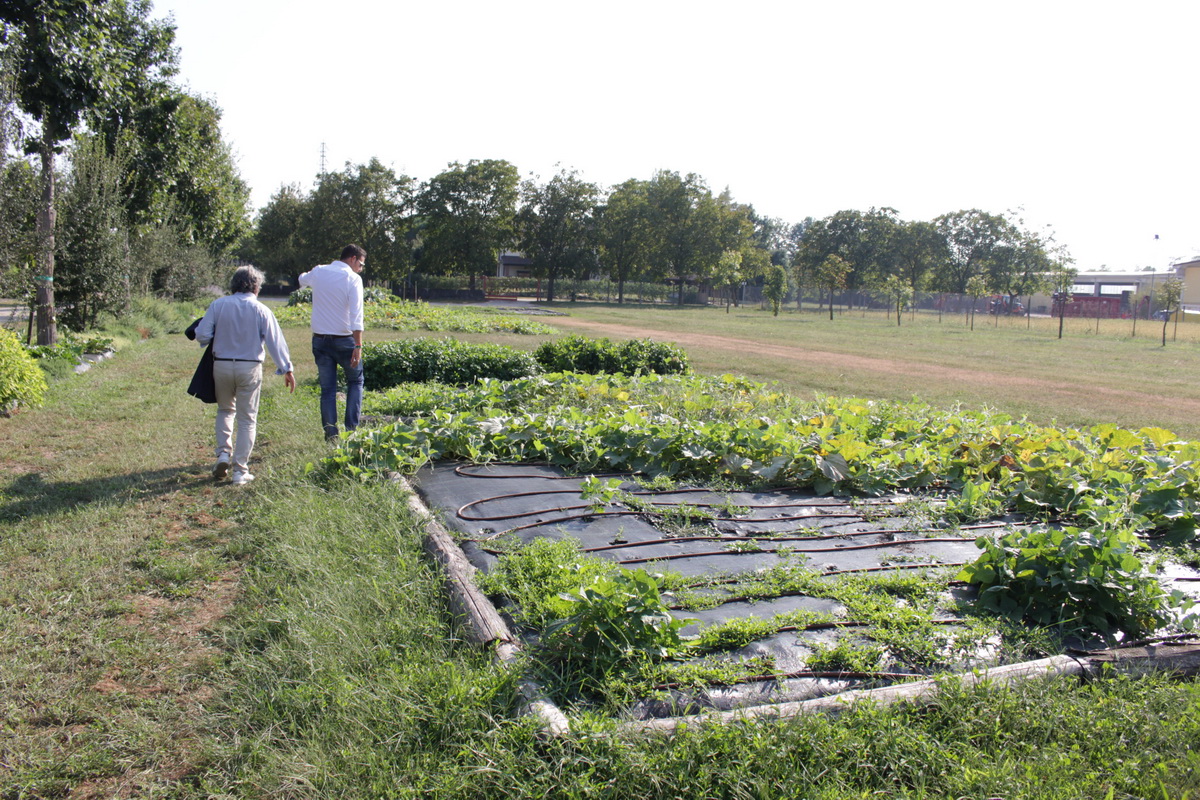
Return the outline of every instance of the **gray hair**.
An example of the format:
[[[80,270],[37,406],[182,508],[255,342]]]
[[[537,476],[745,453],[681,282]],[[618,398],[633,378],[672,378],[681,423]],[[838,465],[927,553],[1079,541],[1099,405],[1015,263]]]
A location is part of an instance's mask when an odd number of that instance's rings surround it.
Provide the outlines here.
[[[240,267],[234,272],[230,281],[230,290],[234,293],[240,293],[247,292],[257,294],[264,282],[265,278],[263,273],[254,267],[249,265]]]

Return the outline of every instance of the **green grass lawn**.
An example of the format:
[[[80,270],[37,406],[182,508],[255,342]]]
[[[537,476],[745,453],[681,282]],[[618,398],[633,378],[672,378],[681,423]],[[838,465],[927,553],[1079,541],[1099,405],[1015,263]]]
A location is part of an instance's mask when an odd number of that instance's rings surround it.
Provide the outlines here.
[[[602,720],[585,721],[569,736],[547,741],[514,715],[514,680],[463,637],[446,613],[436,573],[422,554],[419,527],[394,487],[346,480],[314,481],[303,467],[324,454],[306,330],[288,328],[300,388],[292,396],[273,375],[265,391],[253,468],[259,479],[247,487],[214,486],[210,477],[213,410],[183,393],[200,351],[180,335],[147,340],[81,376],[55,383],[48,405],[0,421],[6,447],[0,458],[0,797],[575,798],[1196,798],[1200,784],[1200,692],[1195,683],[1121,676],[1088,684],[1050,679],[1008,689],[950,690],[930,709],[861,707],[846,716],[693,728],[669,739],[612,736]],[[965,365],[1091,386],[1075,406],[1051,395],[1013,410],[1004,395],[983,385],[958,398],[948,379],[905,381],[898,398],[978,404],[1066,422],[1108,412],[1087,397],[1146,374],[1136,390],[1164,405],[1197,398],[1188,383],[1199,355],[1195,342],[1168,344],[1074,332],[1064,341],[1002,321],[999,329],[903,325],[898,333],[878,318],[769,315],[756,311],[650,311],[570,308],[583,322],[681,332],[694,331],[851,355],[878,355],[889,347],[914,363]],[[821,372],[798,367],[785,384],[798,390],[890,396],[877,370]],[[704,370],[770,374],[772,360],[689,351]],[[1198,434],[1162,414],[1127,423],[1167,425],[1190,437]],[[530,337],[475,335],[466,337],[535,345]]]

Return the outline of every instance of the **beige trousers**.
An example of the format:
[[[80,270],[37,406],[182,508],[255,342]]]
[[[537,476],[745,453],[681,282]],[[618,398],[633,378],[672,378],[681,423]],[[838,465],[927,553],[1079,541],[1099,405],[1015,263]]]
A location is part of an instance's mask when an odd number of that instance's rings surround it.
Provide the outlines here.
[[[233,471],[247,472],[249,460],[255,442],[257,417],[262,381],[262,364],[257,362],[214,361],[214,378],[217,400],[217,410],[215,426],[217,458],[223,453],[231,455],[231,467]],[[237,435],[234,441],[233,432],[235,417],[237,424]]]

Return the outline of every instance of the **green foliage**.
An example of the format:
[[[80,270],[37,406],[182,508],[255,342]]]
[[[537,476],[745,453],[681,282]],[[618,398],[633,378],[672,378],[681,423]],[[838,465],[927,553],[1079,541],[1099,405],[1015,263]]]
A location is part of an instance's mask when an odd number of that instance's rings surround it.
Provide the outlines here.
[[[484,592],[505,602],[518,623],[529,628],[538,629],[555,620],[571,615],[572,604],[561,596],[597,578],[609,575],[618,569],[612,562],[582,553],[577,540],[538,538],[517,550],[502,555],[491,569],[476,576],[476,583]]]
[[[625,673],[643,661],[654,662],[680,654],[685,646],[678,633],[688,621],[672,617],[661,596],[662,578],[640,570],[622,570],[606,575],[600,575],[560,596],[570,605],[570,615],[551,623],[545,628],[539,641],[536,654],[543,668],[556,674],[559,690],[570,695],[592,693],[616,674]]]
[[[1097,533],[1073,527],[1058,529],[1044,527],[1007,534],[999,540],[981,536],[976,543],[983,553],[960,573],[960,578],[979,587],[979,604],[985,609],[1040,625],[1104,631],[1115,629],[1133,637],[1160,629],[1172,620],[1171,604],[1185,602],[1179,597],[1168,597],[1156,578],[1146,572],[1135,552],[1137,542],[1130,533],[1119,531]]]
[[[781,265],[773,265],[767,269],[763,290],[764,297],[768,299],[771,303],[773,315],[778,316],[780,308],[786,296],[788,287],[786,270]]]
[[[547,279],[546,298],[552,302],[556,296],[555,286],[558,279],[585,275],[595,270],[595,212],[599,197],[599,186],[582,180],[574,170],[563,169],[545,184],[540,184],[535,180],[526,181],[521,187],[522,207],[516,218],[520,249],[531,262],[531,272],[538,277]]]
[[[431,339],[422,337],[413,339],[366,345],[363,349],[364,379],[369,387],[390,387],[401,383],[430,381],[459,385],[469,384],[484,378],[506,380],[538,374],[541,370],[531,354],[501,345],[465,342],[449,338]]]
[[[302,287],[290,293],[286,305],[288,307],[300,305],[307,305],[311,306],[312,302],[312,287]]]
[[[60,220],[56,237],[59,252],[56,263],[55,299],[59,307],[59,320],[62,325],[77,330],[93,327],[102,312],[120,312],[129,301],[131,288],[127,257],[128,230],[126,222],[123,179],[128,165],[128,152],[123,148],[113,155],[109,155],[102,140],[92,135],[76,136],[71,148],[71,172],[59,200]]]
[[[364,311],[365,323],[369,329],[385,329],[401,331],[413,331],[418,330],[481,333],[506,332],[524,335],[547,335],[554,332],[549,326],[526,316],[489,309],[433,306],[423,302],[406,301],[390,296],[385,300],[365,302]],[[287,306],[275,309],[275,315],[281,325],[307,324],[311,317],[311,294],[307,288],[292,293]]]
[[[84,354],[93,354],[102,353],[112,348],[114,341],[111,337],[97,336],[83,336],[65,330],[56,345],[34,345],[27,348],[33,357],[40,360],[49,359],[63,359],[77,364]]]
[[[500,249],[508,244],[513,236],[518,195],[519,173],[515,166],[503,159],[470,160],[465,166],[456,161],[426,183],[415,202],[423,223],[421,231],[422,249],[419,261],[422,271],[432,274],[458,273],[471,276],[493,272]]]
[[[16,334],[4,328],[0,328],[0,412],[9,413],[21,406],[37,406],[41,404],[47,390],[46,380],[33,357],[27,350]]]
[[[617,345],[606,338],[594,339],[580,335],[571,335],[560,339],[544,342],[535,353],[538,363],[548,372],[610,373],[631,375],[640,374],[685,374],[691,371],[686,352],[672,343],[656,342],[649,339],[631,339]]]

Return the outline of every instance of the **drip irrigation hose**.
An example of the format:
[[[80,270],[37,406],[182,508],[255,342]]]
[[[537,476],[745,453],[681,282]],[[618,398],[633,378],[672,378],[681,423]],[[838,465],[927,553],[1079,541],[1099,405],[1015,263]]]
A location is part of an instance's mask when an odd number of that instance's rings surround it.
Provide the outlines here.
[[[922,529],[918,530],[898,529],[882,529],[863,531],[850,531],[836,534],[796,536],[774,535],[768,532],[758,536],[752,532],[740,535],[701,536],[681,536],[631,542],[617,542],[607,545],[585,548],[580,551],[588,553],[642,546],[694,541],[820,541],[844,539],[854,537],[901,534],[902,533],[930,533],[947,532],[942,529]],[[896,540],[903,542],[943,541],[972,541],[967,538],[942,539],[931,537],[900,540]],[[987,527],[1003,527],[1002,522]]]
[[[846,552],[855,550],[878,549],[918,543],[960,543],[970,541],[959,537],[952,538],[935,538],[908,540],[899,540],[861,545],[850,545],[845,547],[786,550],[781,551],[777,548],[762,548],[754,550],[727,550],[674,554],[619,560],[614,563],[621,565],[643,563],[653,561],[664,561],[698,557],[755,554],[802,553]]]
[[[466,521],[496,521],[556,511],[574,510],[581,508],[593,508],[596,504],[586,503],[495,515],[468,515],[467,510],[492,502],[524,497],[557,494],[580,495],[577,489],[560,489],[556,490],[542,490],[494,495],[469,502],[457,508],[456,515]],[[688,504],[696,508],[719,508],[732,507],[756,510],[790,508],[822,509],[839,508],[853,508],[862,503],[814,503],[808,502],[756,504],[738,503],[729,500],[718,503],[708,502]],[[658,496],[689,493],[713,494],[718,493],[708,489],[681,489],[674,490],[626,492],[632,496]],[[785,521],[830,515],[783,515],[762,519],[751,518],[746,521]],[[901,507],[903,503],[880,502],[865,504],[878,507]],[[678,507],[679,503],[650,501],[648,505],[655,506]],[[740,517],[731,516],[726,519],[739,519]]]

